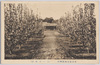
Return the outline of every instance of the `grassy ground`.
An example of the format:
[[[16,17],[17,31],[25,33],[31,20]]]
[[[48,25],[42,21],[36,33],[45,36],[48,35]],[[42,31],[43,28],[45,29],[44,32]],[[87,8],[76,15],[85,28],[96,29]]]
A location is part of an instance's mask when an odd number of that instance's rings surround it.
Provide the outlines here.
[[[76,42],[72,42],[72,40],[68,37],[64,37],[66,36],[62,35],[56,31],[55,30],[53,31],[48,30],[44,32],[45,36],[46,37],[38,38],[40,37],[36,38],[30,38],[27,42],[27,44],[22,44],[20,49],[19,50],[19,45],[15,45],[17,46],[13,49],[13,53],[11,54],[6,54],[5,57],[7,59],[96,59],[96,54],[91,52],[91,54],[89,51],[89,54],[86,47],[85,49],[81,43],[80,44]]]
[[[86,48],[84,48],[82,43],[78,44],[80,43],[72,41],[71,40],[69,37],[65,37],[61,35],[60,34],[58,38],[57,36],[57,39],[58,43],[62,46],[69,55],[71,57],[74,59],[96,59],[96,53],[94,53],[90,51],[87,50],[87,46]],[[66,50],[67,48],[67,52]]]

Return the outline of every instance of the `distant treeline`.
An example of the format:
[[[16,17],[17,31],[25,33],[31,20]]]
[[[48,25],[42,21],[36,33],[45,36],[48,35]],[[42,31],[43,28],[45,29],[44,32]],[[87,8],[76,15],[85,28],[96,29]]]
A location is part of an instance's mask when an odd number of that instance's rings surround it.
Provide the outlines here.
[[[44,22],[52,23],[54,20],[51,16],[51,18],[46,17],[43,21]]]

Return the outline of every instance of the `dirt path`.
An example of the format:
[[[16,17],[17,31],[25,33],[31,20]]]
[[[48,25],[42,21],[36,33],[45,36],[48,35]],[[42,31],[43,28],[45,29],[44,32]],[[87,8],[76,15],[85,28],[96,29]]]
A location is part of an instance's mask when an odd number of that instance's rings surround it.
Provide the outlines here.
[[[66,58],[63,56],[66,56],[65,52],[66,53],[66,51],[64,51],[64,50],[59,43],[57,43],[56,35],[57,36],[60,34],[56,31],[52,31],[48,30],[44,32],[45,36],[44,41],[43,39],[43,43],[40,48],[39,52],[36,56],[37,59],[41,58],[39,59],[59,59]]]
[[[54,32],[56,31],[48,31],[50,30],[44,32],[45,36],[45,38],[43,40],[43,44],[41,46],[39,51],[40,51],[38,55],[37,54],[38,59],[40,56],[43,60],[43,58],[46,59],[51,58],[55,57],[53,56],[57,54],[56,51],[57,47],[56,42],[56,37]]]

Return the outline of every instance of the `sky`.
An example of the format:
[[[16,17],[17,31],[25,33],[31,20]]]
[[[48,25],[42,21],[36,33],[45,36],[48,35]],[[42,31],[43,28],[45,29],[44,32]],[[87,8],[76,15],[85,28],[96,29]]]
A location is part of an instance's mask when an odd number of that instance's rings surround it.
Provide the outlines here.
[[[44,19],[44,18],[49,17],[53,17],[54,19],[58,19],[62,16],[64,16],[65,12],[69,12],[72,13],[72,6],[75,7],[76,5],[80,5],[80,3],[74,2],[76,3],[68,2],[33,2],[35,3],[31,2],[33,3],[27,3],[27,6],[28,8],[33,10],[33,13],[37,14],[37,12],[40,16],[40,17]]]

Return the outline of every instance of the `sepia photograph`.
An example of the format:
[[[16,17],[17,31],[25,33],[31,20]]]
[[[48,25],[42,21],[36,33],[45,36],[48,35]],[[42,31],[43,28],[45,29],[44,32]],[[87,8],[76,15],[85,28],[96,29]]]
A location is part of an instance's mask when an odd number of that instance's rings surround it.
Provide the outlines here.
[[[22,60],[30,63],[32,63],[26,60],[49,60],[49,61],[56,60],[55,63],[60,60],[71,60],[76,61],[78,64],[77,60],[79,60],[79,63],[98,63],[98,48],[99,44],[98,37],[98,22],[99,17],[98,16],[99,10],[98,5],[99,5],[97,1],[95,2],[66,2],[68,1],[62,2],[37,2],[19,2],[21,1],[15,2],[8,2],[4,1],[6,2],[1,2],[2,5],[0,6],[2,7],[1,12],[1,20],[2,18],[1,25],[1,31],[2,29],[1,36],[1,55],[2,59],[1,62],[6,63],[10,63],[10,62],[7,61],[14,61],[13,64],[16,60],[18,61]],[[85,62],[81,62],[81,60],[83,61]],[[93,62],[88,62],[91,61]]]

